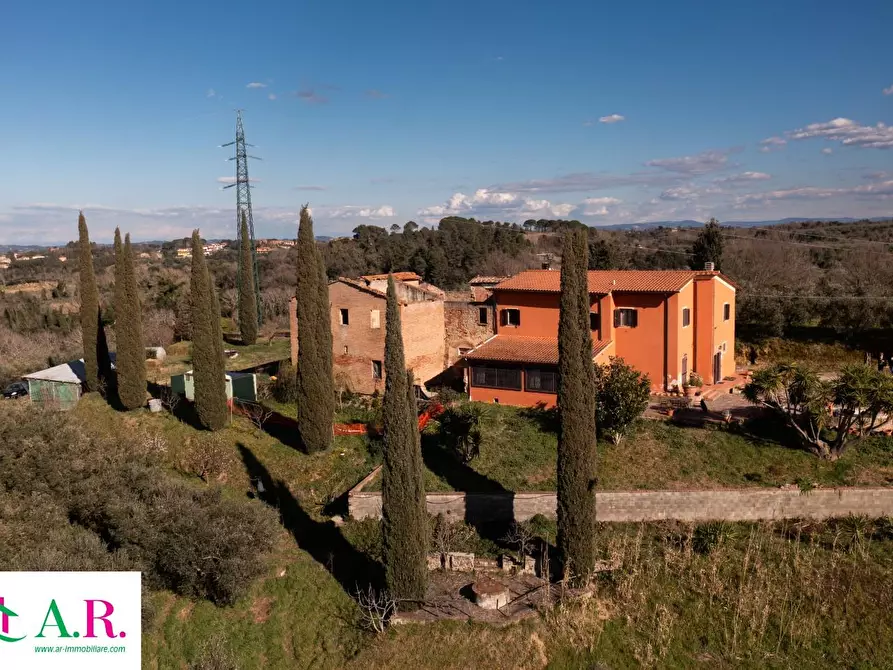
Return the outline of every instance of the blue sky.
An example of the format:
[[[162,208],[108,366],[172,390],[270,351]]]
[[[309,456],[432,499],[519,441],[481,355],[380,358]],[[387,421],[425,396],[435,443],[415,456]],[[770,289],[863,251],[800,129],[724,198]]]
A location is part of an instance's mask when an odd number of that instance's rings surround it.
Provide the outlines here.
[[[207,237],[235,236],[235,193],[220,188],[235,168],[219,145],[233,138],[236,107],[243,108],[247,137],[264,161],[251,163],[257,235],[293,237],[300,203],[311,202],[318,234],[345,234],[362,223],[386,226],[411,220],[431,225],[446,214],[523,222],[526,218],[577,218],[593,225],[676,219],[764,220],[792,216],[893,216],[893,59],[889,50],[893,2],[797,0],[726,3],[689,0],[616,3],[455,0],[451,2],[173,2],[133,3],[35,0],[6,7],[0,54],[0,123],[5,176],[0,186],[0,242],[60,242],[74,237],[77,208],[85,209],[94,239],[108,241],[116,224],[138,239],[173,238],[199,226]]]

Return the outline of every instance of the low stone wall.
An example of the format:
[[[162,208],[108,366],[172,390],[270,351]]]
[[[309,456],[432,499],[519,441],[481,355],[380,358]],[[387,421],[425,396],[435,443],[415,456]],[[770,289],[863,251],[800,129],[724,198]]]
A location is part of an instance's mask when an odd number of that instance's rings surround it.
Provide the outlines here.
[[[871,517],[893,515],[893,488],[855,488],[819,489],[803,492],[798,489],[771,489],[751,488],[695,491],[627,491],[597,492],[596,497],[597,520],[609,522],[654,521],[668,519],[686,521],[753,521],[792,518],[824,518],[863,515]],[[475,523],[497,521],[524,521],[539,513],[554,518],[556,513],[556,495],[550,492],[534,493],[456,493],[431,493],[427,495],[427,507],[430,514],[444,513],[445,517]],[[356,519],[381,516],[381,493],[363,492],[362,486],[373,478],[374,473],[349,493],[349,514]]]

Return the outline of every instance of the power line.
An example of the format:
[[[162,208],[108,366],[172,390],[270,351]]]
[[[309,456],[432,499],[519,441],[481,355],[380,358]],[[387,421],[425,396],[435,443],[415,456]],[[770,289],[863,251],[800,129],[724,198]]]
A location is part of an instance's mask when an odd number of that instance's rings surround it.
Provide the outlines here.
[[[752,293],[743,288],[743,292],[748,297],[773,298],[802,299],[808,299],[828,301],[893,301],[893,296],[831,296],[809,295]]]
[[[796,235],[803,235],[827,239],[854,244],[854,243],[867,244],[882,244],[884,243],[871,240],[859,239],[848,239],[844,237],[825,235],[799,230],[790,230],[779,228],[753,227],[748,227],[747,230],[758,230],[776,233],[781,233],[793,236]]]

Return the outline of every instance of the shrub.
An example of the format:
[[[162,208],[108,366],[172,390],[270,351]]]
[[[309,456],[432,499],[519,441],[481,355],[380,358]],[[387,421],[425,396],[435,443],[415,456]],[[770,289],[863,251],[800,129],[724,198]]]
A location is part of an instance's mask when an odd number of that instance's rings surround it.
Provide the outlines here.
[[[485,412],[485,406],[471,402],[448,406],[438,418],[439,430],[439,436],[444,446],[453,452],[462,463],[467,464],[479,455],[482,441],[481,421]]]
[[[647,407],[650,394],[650,382],[648,377],[626,363],[620,358],[612,358],[609,365],[595,365],[596,413],[597,430],[615,445],[620,443],[626,430]]]
[[[70,415],[34,412],[32,408],[11,407],[0,419],[0,491],[7,491],[0,503],[0,518],[24,519],[23,525],[40,530],[36,551],[29,554],[24,547],[15,556],[19,564],[72,569],[120,569],[119,565],[131,565],[143,571],[148,586],[169,589],[184,595],[206,598],[218,604],[231,604],[263,570],[263,556],[271,550],[276,526],[274,513],[259,503],[225,499],[217,488],[197,488],[164,472],[135,436],[130,440],[87,435]],[[13,537],[12,545],[29,545],[20,532]],[[6,524],[0,523],[0,553],[4,549],[4,535]],[[7,559],[12,553],[1,553]]]
[[[290,404],[297,401],[297,383],[296,370],[288,360],[280,362],[275,381],[271,384],[271,391],[275,399],[280,402]]]

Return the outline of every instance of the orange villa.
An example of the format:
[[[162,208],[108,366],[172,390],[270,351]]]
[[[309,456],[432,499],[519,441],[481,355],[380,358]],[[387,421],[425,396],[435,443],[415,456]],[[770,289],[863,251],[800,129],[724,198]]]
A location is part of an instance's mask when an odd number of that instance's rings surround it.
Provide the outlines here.
[[[711,268],[703,271],[675,270],[637,271],[589,271],[590,317],[594,362],[603,364],[617,356],[649,376],[654,392],[666,391],[682,383],[694,371],[709,385],[735,374],[734,337],[736,287],[731,281]],[[465,355],[468,392],[472,400],[530,407],[541,402],[549,406],[556,403],[557,381],[560,271],[532,270],[519,273],[491,288],[497,317],[495,334]]]

